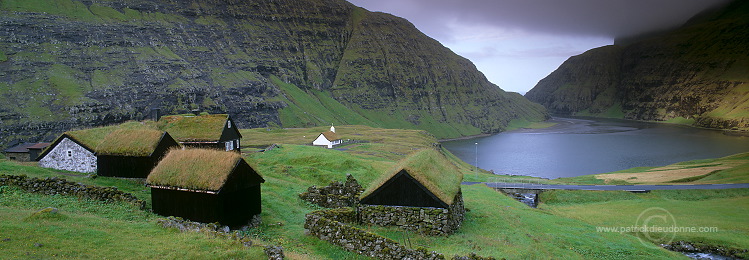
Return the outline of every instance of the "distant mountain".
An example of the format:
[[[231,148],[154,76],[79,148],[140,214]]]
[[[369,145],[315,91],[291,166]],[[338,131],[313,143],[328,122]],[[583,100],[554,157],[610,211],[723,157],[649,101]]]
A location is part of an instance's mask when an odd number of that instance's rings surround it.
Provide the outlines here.
[[[699,14],[681,27],[672,31],[644,35],[619,41],[614,45],[597,48],[570,58],[555,71],[541,81],[525,95],[529,100],[542,104],[553,113],[568,115],[584,115],[644,120],[663,121],[692,124],[696,126],[725,129],[749,129],[749,0],[736,1],[721,9]]]
[[[1,0],[0,6],[0,144],[14,140],[35,141],[49,138],[65,130],[148,118],[153,108],[160,108],[163,114],[183,113],[196,109],[214,113],[229,113],[241,127],[297,127],[336,124],[361,124],[379,127],[424,129],[442,138],[503,131],[509,124],[543,120],[547,116],[544,109],[515,93],[506,93],[490,82],[471,63],[422,33],[406,20],[382,13],[372,13],[342,0],[106,0]]]

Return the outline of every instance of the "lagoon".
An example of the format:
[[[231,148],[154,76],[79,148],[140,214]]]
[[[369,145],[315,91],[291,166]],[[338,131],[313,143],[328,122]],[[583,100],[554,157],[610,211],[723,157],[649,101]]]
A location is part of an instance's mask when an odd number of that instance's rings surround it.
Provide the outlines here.
[[[644,166],[663,166],[688,160],[717,158],[749,151],[749,137],[724,135],[723,131],[697,128],[673,124],[655,123],[610,119],[586,118],[551,118],[557,125],[542,129],[523,129],[505,132],[490,136],[443,142],[443,146],[458,157],[466,162],[497,174],[524,175],[551,179],[609,172]]]

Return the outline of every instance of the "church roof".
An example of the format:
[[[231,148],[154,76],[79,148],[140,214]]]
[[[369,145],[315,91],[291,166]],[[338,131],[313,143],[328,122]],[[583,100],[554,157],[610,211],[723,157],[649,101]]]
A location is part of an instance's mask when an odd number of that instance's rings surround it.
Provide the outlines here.
[[[336,133],[331,131],[329,131],[321,133],[327,140],[332,141],[341,139]]]

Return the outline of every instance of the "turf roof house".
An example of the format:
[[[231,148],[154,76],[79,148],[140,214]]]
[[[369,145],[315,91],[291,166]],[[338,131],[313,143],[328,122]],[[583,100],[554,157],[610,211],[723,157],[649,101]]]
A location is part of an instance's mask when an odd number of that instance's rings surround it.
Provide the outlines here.
[[[4,152],[7,158],[11,160],[21,161],[25,162],[32,161],[37,161],[40,154],[51,143],[23,143],[7,149]]]
[[[341,138],[336,134],[334,126],[331,126],[330,131],[325,132],[321,133],[320,134],[313,142],[312,144],[315,146],[326,146],[327,148],[331,148],[336,145],[341,144],[342,142]]]
[[[97,162],[97,173],[101,176],[136,178],[146,178],[151,171],[164,156],[169,149],[180,146],[167,132],[153,129],[121,129],[113,132],[106,136],[102,142],[98,145],[96,150]]]
[[[158,120],[158,124],[159,128],[168,132],[181,144],[186,147],[220,149],[226,151],[231,151],[240,152],[240,140],[242,137],[233,120],[226,114],[204,114],[202,115],[179,115],[165,116]]]
[[[216,222],[233,227],[245,225],[261,213],[261,183],[266,181],[241,157],[239,153],[220,151],[213,149],[186,149],[184,150],[171,150],[167,155],[148,176],[146,183],[151,188],[152,202],[152,207],[155,213],[166,216],[176,216],[200,222],[211,223]]]
[[[95,149],[101,142],[105,136],[113,131],[113,127],[103,127],[74,131],[69,131],[64,133],[55,140],[39,157],[39,164],[41,167],[85,173],[97,173],[97,159]]]
[[[152,161],[163,156],[163,151],[177,144],[165,132],[156,130],[152,127],[140,122],[128,122],[120,125],[93,128],[66,132],[60,136],[45,150],[39,156],[39,163],[41,167],[85,173],[97,173],[106,176],[132,177],[132,171],[140,172],[140,178],[144,178],[153,166],[132,165],[134,157],[153,157],[147,160],[142,158],[142,161]],[[115,172],[128,172],[125,174],[119,174]],[[137,170],[141,168],[148,168],[148,170]],[[100,158],[104,158],[104,162],[100,162]],[[124,160],[130,162],[120,162]]]
[[[428,149],[416,153],[399,162],[394,168],[372,184],[361,194],[359,210],[360,221],[365,224],[371,224],[383,226],[398,226],[402,228],[421,232],[430,235],[449,235],[461,226],[465,211],[460,186],[463,176],[455,166],[440,152],[436,150]]]

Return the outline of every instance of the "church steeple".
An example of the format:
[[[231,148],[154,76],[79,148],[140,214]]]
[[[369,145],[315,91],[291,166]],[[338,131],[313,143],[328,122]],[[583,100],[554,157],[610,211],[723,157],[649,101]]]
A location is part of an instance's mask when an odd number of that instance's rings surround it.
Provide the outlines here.
[[[331,124],[330,131],[334,133],[335,133],[335,128],[331,122]]]

